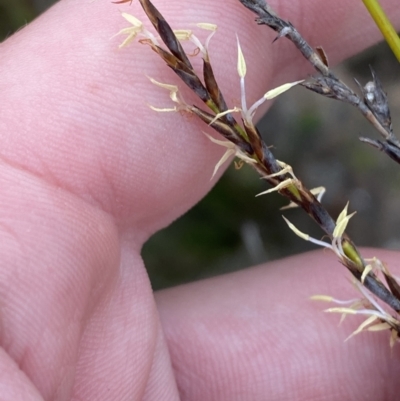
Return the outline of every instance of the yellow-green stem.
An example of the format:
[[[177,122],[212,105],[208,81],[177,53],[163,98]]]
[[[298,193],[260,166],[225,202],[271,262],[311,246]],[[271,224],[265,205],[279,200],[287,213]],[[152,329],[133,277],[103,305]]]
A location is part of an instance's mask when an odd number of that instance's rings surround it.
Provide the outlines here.
[[[362,0],[376,24],[382,33],[386,41],[392,50],[396,58],[400,63],[400,41],[399,37],[382,8],[381,7],[378,0]]]

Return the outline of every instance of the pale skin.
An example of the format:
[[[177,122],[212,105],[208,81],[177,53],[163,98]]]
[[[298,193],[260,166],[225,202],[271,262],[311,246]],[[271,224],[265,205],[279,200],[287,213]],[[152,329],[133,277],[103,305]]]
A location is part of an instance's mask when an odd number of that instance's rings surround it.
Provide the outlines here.
[[[148,103],[168,108],[168,96],[148,81],[145,74],[171,84],[179,81],[147,47],[136,44],[119,51],[120,38],[109,39],[126,25],[118,10],[128,11],[143,19],[139,4],[114,6],[107,0],[89,1],[63,0],[36,21],[0,45],[0,166],[0,342],[0,401],[79,400],[200,400],[394,400],[399,391],[400,355],[397,347],[390,356],[388,334],[362,334],[344,344],[344,340],[361,321],[350,317],[338,328],[338,316],[323,314],[324,304],[309,301],[309,295],[324,293],[347,299],[355,295],[345,270],[328,251],[309,253],[228,275],[153,294],[139,251],[149,236],[178,217],[203,197],[215,182],[209,180],[216,163],[224,151],[201,133],[206,127],[195,119],[176,114],[158,114],[148,108]],[[303,78],[309,71],[290,43],[278,42],[271,47],[271,32],[252,23],[253,15],[234,0],[180,2],[160,0],[155,4],[174,27],[185,28],[196,22],[216,22],[220,28],[210,47],[213,64],[229,103],[239,98],[234,35],[237,31],[249,66],[247,80],[248,98],[254,101],[274,85]],[[294,24],[313,45],[323,45],[333,64],[379,40],[379,34],[360,2],[334,1],[273,1],[271,5]],[[396,271],[399,255],[393,252],[365,250],[366,257],[376,253]],[[396,0],[382,2],[396,27],[400,29],[400,10]],[[370,157],[385,157],[373,150]]]

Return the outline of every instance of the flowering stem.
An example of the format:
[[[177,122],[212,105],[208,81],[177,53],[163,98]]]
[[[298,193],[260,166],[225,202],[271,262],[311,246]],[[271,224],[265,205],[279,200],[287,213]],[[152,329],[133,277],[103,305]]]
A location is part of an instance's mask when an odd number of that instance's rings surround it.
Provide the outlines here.
[[[311,190],[307,189],[294,174],[290,166],[276,159],[274,155],[261,136],[252,118],[260,102],[248,109],[244,95],[244,81],[246,73],[246,65],[244,57],[238,42],[238,73],[241,81],[242,95],[242,108],[228,108],[218,84],[215,78],[206,46],[201,45],[203,61],[203,73],[201,78],[193,67],[179,40],[180,34],[189,32],[180,30],[177,35],[150,0],[138,0],[166,47],[161,47],[155,39],[144,31],[142,24],[131,18],[134,27],[120,32],[133,36],[139,34],[148,37],[140,42],[149,45],[209,109],[205,110],[195,105],[187,104],[179,94],[177,86],[151,81],[170,92],[170,97],[178,105],[172,109],[160,111],[182,110],[194,114],[224,137],[225,141],[209,138],[214,142],[228,149],[214,170],[214,174],[221,164],[233,154],[250,165],[273,187],[259,195],[276,191],[300,207],[311,216],[332,241],[332,245],[326,246],[335,252],[341,262],[362,285],[396,312],[400,312],[400,286],[388,271],[383,271],[387,287],[368,266],[355,245],[345,232],[346,225],[352,214],[347,215],[347,205],[335,222]],[[359,96],[337,78],[329,69],[322,49],[314,50],[291,24],[279,18],[263,0],[239,0],[247,7],[258,15],[257,22],[268,26],[278,32],[278,38],[285,36],[293,42],[319,73],[317,77],[284,85],[268,92],[264,95],[264,99],[270,99],[298,84],[323,95],[347,102],[359,108],[374,125],[379,128],[386,141],[380,142],[367,139],[370,143],[400,162],[400,142],[393,136],[390,114],[387,104],[387,98],[376,75],[372,70],[373,81],[360,88],[364,98]],[[241,125],[235,118],[232,113],[241,111]],[[310,240],[307,235],[300,234],[303,239]],[[390,325],[400,333],[400,321],[399,327]],[[392,322],[390,315],[386,321]]]

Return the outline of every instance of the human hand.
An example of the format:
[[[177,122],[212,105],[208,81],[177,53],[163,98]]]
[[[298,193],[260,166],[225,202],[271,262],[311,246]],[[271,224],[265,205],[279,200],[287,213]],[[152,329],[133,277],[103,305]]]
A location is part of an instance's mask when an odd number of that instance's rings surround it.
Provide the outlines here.
[[[169,83],[178,80],[149,49],[139,45],[120,51],[117,47],[119,39],[109,39],[124,26],[117,7],[105,0],[96,2],[64,0],[0,46],[0,87],[3,100],[0,113],[1,152],[0,231],[1,235],[0,302],[1,307],[0,400],[173,400],[179,397],[186,400],[343,399],[393,399],[398,390],[395,378],[398,374],[396,349],[392,358],[385,336],[362,336],[344,345],[343,340],[352,330],[336,329],[335,320],[321,313],[307,298],[318,292],[344,295],[351,292],[333,257],[319,253],[299,256],[235,274],[160,292],[155,300],[139,253],[142,245],[150,235],[186,211],[210,189],[212,170],[222,151],[201,134],[202,123],[172,114],[159,116],[148,108],[147,103],[158,105],[163,95],[145,78],[145,74]],[[173,0],[156,4],[174,26],[185,27],[194,22],[218,22],[219,31],[210,49],[216,74],[222,77],[227,101],[238,96],[235,35],[238,31],[247,60],[252,60],[247,82],[248,96],[255,99],[275,84],[304,77],[307,68],[298,71],[297,54],[290,43],[279,43],[281,52],[266,51],[272,33],[251,23],[253,16],[236,1],[178,3]],[[379,39],[379,34],[360,3],[304,2],[274,8],[298,27],[311,43],[323,44],[333,64]],[[400,24],[400,12],[394,0],[386,5],[393,21]],[[398,255],[382,251],[383,259],[394,265]],[[141,17],[138,5],[118,7]]]

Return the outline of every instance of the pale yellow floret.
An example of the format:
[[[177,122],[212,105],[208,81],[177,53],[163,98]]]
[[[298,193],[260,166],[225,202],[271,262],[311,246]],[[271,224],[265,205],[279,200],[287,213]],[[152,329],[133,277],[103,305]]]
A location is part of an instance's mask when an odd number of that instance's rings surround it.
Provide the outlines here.
[[[364,283],[366,277],[373,269],[371,264],[367,264],[369,265],[365,266],[364,270],[361,277],[361,283]]]
[[[178,92],[178,87],[177,85],[162,83],[150,77],[148,77],[151,82],[155,85],[168,90],[171,92]]]
[[[327,243],[324,241],[318,240],[309,236],[308,235],[307,240],[316,244],[324,247],[329,248],[338,255],[340,259],[345,258],[346,256],[343,251],[341,244],[341,240],[349,220],[355,213],[355,212],[347,216],[347,204],[344,209],[340,214],[337,221],[333,234],[332,244]],[[272,189],[264,192],[259,195],[281,189],[281,188],[297,182],[299,182],[295,179],[289,179],[284,181]]]
[[[391,331],[390,343],[390,347],[394,346],[398,339],[398,335],[397,330],[392,328],[399,326],[400,322],[380,308],[364,291],[360,283],[356,280],[353,280],[357,287],[363,294],[367,298],[357,300],[348,307],[337,307],[326,309],[325,312],[332,313],[340,313],[341,315],[340,323],[342,323],[347,315],[354,315],[361,314],[369,317],[363,322],[358,327],[345,341],[358,334],[363,331],[368,331],[375,332],[389,330]],[[345,301],[339,301],[330,296],[322,295],[316,295],[310,298],[314,300],[339,303],[349,303],[353,300]],[[368,271],[376,266],[371,265],[367,265]],[[367,300],[369,304],[368,308],[372,307],[372,309],[365,309],[366,305]],[[345,219],[345,213],[340,217]],[[369,260],[374,262],[375,258]]]
[[[344,233],[348,223],[351,217],[357,213],[355,212],[353,212],[353,213],[347,216],[337,225],[336,225],[333,235],[336,238],[341,238]]]
[[[375,325],[368,327],[367,330],[370,331],[375,332],[387,330],[392,328],[391,327],[387,322],[382,322]]]
[[[350,309],[357,310],[364,307],[365,301],[364,299],[360,299],[350,305],[349,307]],[[344,320],[345,314],[343,314],[341,320],[342,321]]]
[[[313,295],[315,296],[311,296],[310,299],[313,300],[326,302],[330,302],[334,301],[334,298],[332,296],[324,295]]]
[[[292,179],[293,178],[289,178],[285,180],[284,180],[274,187],[258,194],[256,195],[257,197],[263,195],[274,192],[274,191],[278,191],[283,189],[286,188],[292,184],[294,184],[296,180]]]
[[[119,49],[125,47],[132,42],[139,33],[142,32],[143,28],[143,23],[138,19],[132,15],[127,13],[121,13],[122,17],[126,20],[131,24],[132,24],[132,27],[129,27],[121,29],[114,37],[121,34],[125,34],[128,35],[126,39],[119,45]]]
[[[272,99],[277,96],[285,92],[294,86],[299,84],[300,83],[304,81],[302,80],[300,81],[293,82],[291,83],[287,83],[280,86],[269,91],[263,95],[263,97],[258,100],[246,111],[243,108],[243,115],[244,113],[243,119],[249,122],[251,122],[254,115],[258,108],[267,100]]]
[[[394,329],[394,327],[399,327],[399,321],[382,310],[378,308],[380,310],[374,309],[362,309],[354,310],[351,314],[358,314],[369,315],[369,317],[349,336],[346,340],[363,331],[379,332],[380,331],[391,330],[390,346],[393,347],[398,338],[397,329]],[[349,310],[341,308],[332,308],[331,312],[343,312],[349,315],[350,311]],[[375,321],[378,321],[375,325]]]
[[[350,203],[347,203],[345,207],[341,213],[339,215],[336,222],[336,226],[333,233],[333,237],[336,238],[341,238],[344,233],[348,223],[350,219],[356,212],[351,213],[353,214],[347,215],[348,204]]]
[[[117,33],[117,35],[122,34],[126,34],[128,35],[125,39],[118,47],[121,48],[128,46],[135,38],[137,36],[138,32],[133,28],[125,28],[123,29]]]
[[[169,108],[158,108],[154,106],[150,105],[149,106],[153,111],[160,112],[177,112],[178,110],[178,108],[177,107]]]
[[[310,236],[309,235],[302,232],[298,229],[287,219],[283,216],[282,216],[285,221],[291,230],[298,236],[303,239],[307,241],[309,241]],[[311,298],[314,299],[318,299],[316,298]]]
[[[322,186],[317,187],[313,188],[310,191],[313,195],[317,197],[318,201],[321,201],[322,197],[325,193],[326,192],[326,188]]]
[[[233,149],[227,149],[227,150],[215,166],[212,174],[211,179],[215,176],[221,166],[231,157],[235,155],[235,150]]]
[[[216,24],[208,23],[197,23],[196,26],[202,29],[212,31],[216,31],[218,27]]]
[[[208,124],[211,125],[220,118],[230,113],[237,112],[238,112],[242,109],[235,107],[232,109],[230,109],[223,112],[216,114],[212,121]]]
[[[365,320],[351,335],[347,337],[345,341],[348,341],[349,339],[363,331],[364,329],[378,319],[376,316],[371,316]]]
[[[149,79],[153,84],[169,91],[169,95],[171,100],[175,103],[176,103],[181,106],[180,107],[166,108],[158,108],[153,106],[149,106],[154,110],[160,112],[171,112],[180,110],[185,109],[186,104],[185,103],[178,95],[179,89],[177,85],[162,83],[150,77],[148,77]]]
[[[114,37],[121,34],[129,34],[133,32],[135,35],[137,32],[137,30],[132,28],[133,27],[127,27],[122,29],[119,32],[113,36]]]
[[[292,172],[292,170],[291,166],[288,166],[279,171],[275,173],[263,176],[260,178],[267,179],[283,175]]]
[[[174,33],[178,40],[189,40],[192,35],[192,31],[190,30],[186,30],[180,29],[182,30],[173,30]]]
[[[276,161],[279,166],[283,168],[288,167],[288,166],[291,167],[290,165],[282,161],[277,159]]]
[[[160,82],[150,77],[148,77],[153,84],[169,91],[169,96],[172,101],[177,104],[177,106],[171,107],[161,108],[150,105],[149,106],[151,109],[157,112],[170,112],[185,111],[189,111],[188,105],[186,104],[184,100],[179,93],[179,89],[177,85],[169,84]]]
[[[330,308],[325,310],[325,312],[330,313],[338,313],[353,314],[357,314],[357,311],[350,308],[340,307],[333,307],[335,308]]]
[[[239,76],[239,77],[244,78],[246,74],[247,69],[245,60],[239,41],[239,39],[237,39],[238,55],[237,65],[237,69]]]
[[[266,92],[263,97],[267,100],[273,99],[274,98],[278,96],[292,88],[293,87],[305,81],[303,80],[299,80],[301,81],[296,81],[291,83],[287,83]]]
[[[204,132],[203,132],[212,142],[227,148],[226,152],[224,154],[216,165],[213,172],[211,179],[213,178],[219,169],[231,156],[235,156],[247,163],[256,163],[255,160],[247,156],[237,148],[235,144],[229,141],[223,141],[216,139]]]
[[[315,197],[316,195],[317,200],[320,202],[322,198],[326,191],[326,188],[321,186],[319,187],[318,187],[310,189],[310,191]],[[281,207],[280,210],[285,210],[299,207],[299,205],[294,202],[291,201],[290,203],[285,206]]]
[[[196,26],[200,28],[211,32],[207,38],[206,39],[203,45],[199,39],[193,34],[184,38],[184,39],[188,39],[192,41],[197,47],[201,52],[205,60],[208,60],[208,47],[211,39],[215,33],[217,29],[217,25],[210,23],[197,23]]]
[[[286,174],[290,174],[294,179],[296,178],[293,172],[292,166],[281,161],[277,160],[277,164],[282,168],[281,170],[275,173],[263,176],[260,178],[266,179],[282,175]]]
[[[143,23],[138,19],[132,15],[127,13],[122,13],[121,16],[134,26],[137,27],[142,27],[143,25]]]
[[[359,300],[353,303],[348,307],[351,309],[356,310],[362,307],[363,305],[363,304],[362,300]],[[339,321],[339,325],[341,325],[347,316],[347,314],[346,313],[342,313]]]
[[[343,218],[347,216],[347,212],[349,204],[349,202],[347,202],[344,208],[339,215],[336,221],[336,224],[340,224],[339,223]]]

